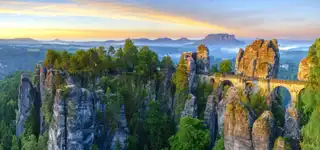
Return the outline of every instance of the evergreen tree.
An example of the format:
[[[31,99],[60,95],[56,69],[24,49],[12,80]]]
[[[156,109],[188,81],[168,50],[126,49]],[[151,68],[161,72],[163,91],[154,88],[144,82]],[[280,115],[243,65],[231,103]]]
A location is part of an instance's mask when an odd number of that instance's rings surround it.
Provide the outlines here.
[[[210,135],[209,131],[204,125],[202,121],[189,117],[182,117],[180,121],[179,129],[177,133],[169,139],[170,145],[172,150],[203,150],[207,148],[210,142]]]

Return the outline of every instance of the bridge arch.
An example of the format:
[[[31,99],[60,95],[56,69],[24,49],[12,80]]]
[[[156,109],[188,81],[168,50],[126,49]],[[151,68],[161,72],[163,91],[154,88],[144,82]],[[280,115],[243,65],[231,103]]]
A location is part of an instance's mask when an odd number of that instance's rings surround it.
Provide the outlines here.
[[[272,89],[272,91],[270,93],[272,100],[276,100],[278,103],[282,105],[282,107],[286,109],[290,107],[290,106],[294,106],[292,104],[293,101],[292,100],[294,95],[291,93],[290,89],[287,88],[287,87],[280,85]]]
[[[220,82],[218,89],[218,93],[219,101],[221,101],[224,97],[227,91],[227,90],[231,87],[235,85],[229,80],[224,80]]]

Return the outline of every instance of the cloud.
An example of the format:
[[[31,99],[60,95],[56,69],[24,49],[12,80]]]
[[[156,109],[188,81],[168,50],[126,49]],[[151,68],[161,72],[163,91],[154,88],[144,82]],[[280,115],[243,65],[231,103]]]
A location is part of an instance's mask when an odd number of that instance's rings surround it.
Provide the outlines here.
[[[120,19],[140,21],[144,21],[164,23],[181,25],[192,28],[206,31],[219,32],[229,32],[232,30],[214,24],[180,15],[175,15],[135,6],[134,5],[112,2],[91,1],[85,0],[74,0],[73,3],[52,3],[30,2],[1,2],[3,3],[0,7],[0,14],[32,15],[49,17],[52,16],[78,16],[93,17],[113,19],[117,20]]]

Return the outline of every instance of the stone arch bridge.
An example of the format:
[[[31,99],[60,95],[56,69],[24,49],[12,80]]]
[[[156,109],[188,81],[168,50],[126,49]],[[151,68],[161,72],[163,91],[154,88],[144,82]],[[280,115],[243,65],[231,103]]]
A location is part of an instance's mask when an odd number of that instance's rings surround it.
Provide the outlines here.
[[[199,76],[202,82],[209,82],[219,86],[224,83],[227,82],[232,84],[232,86],[238,87],[243,89],[247,87],[248,84],[250,84],[257,87],[265,93],[269,93],[269,94],[277,88],[282,87],[286,88],[289,92],[291,97],[291,105],[294,106],[297,102],[298,97],[300,93],[305,87],[307,83],[306,81],[290,80],[271,79],[259,78],[253,78],[241,76],[233,75],[211,75],[213,76],[205,75],[198,75]]]

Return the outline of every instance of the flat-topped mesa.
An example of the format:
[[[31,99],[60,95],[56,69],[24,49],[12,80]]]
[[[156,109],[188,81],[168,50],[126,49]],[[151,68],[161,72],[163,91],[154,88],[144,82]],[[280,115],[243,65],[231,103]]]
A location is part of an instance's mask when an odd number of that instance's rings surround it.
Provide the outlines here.
[[[208,49],[205,45],[202,44],[197,47],[197,58],[196,56],[197,72],[199,74],[207,74],[210,66],[209,54],[209,50]]]
[[[271,40],[267,40],[260,39],[253,41],[253,43],[249,45],[245,48],[245,50],[240,49],[236,59],[236,74],[238,75],[242,75],[250,77],[269,78],[275,78],[277,75],[279,67],[279,60],[280,58],[278,44],[276,39]]]

